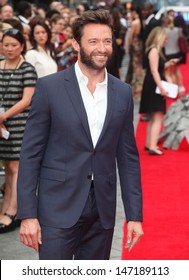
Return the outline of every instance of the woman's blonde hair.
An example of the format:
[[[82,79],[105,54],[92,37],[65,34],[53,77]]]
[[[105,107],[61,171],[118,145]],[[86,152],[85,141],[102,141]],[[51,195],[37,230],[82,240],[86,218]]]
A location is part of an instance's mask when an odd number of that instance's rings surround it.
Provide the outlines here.
[[[172,29],[174,27],[174,23],[172,18],[169,16],[163,16],[162,19],[162,25],[163,27],[167,27]]]
[[[157,27],[153,28],[148,37],[146,41],[146,54],[151,48],[156,47],[160,55],[164,58],[164,56],[162,52],[162,45],[164,41],[167,36],[166,30],[162,27]]]

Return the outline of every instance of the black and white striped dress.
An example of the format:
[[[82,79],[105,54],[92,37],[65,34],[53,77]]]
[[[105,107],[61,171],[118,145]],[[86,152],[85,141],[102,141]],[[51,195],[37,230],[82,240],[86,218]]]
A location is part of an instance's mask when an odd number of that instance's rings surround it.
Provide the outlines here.
[[[29,62],[24,61],[18,69],[0,69],[0,107],[3,107],[6,111],[19,101],[21,100],[23,95],[23,91],[25,87],[34,87],[36,83],[37,77],[36,71],[33,66]],[[0,137],[0,160],[19,160],[22,141],[24,130],[29,111],[29,107],[27,109],[20,113],[8,119],[4,124],[7,129],[10,133],[10,137],[6,140]]]

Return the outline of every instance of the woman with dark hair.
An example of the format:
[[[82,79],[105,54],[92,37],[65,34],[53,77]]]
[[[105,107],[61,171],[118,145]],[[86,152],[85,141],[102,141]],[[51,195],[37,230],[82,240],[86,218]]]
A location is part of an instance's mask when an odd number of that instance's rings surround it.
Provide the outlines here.
[[[141,19],[140,10],[138,9],[132,9],[131,14],[131,24],[127,42],[126,47],[126,53],[129,53],[130,57],[130,60],[128,72],[126,79],[127,83],[131,84],[134,99],[139,101],[141,97],[142,88],[145,74],[144,70],[142,66],[142,23]]]
[[[3,21],[3,22],[8,24],[12,26],[13,28],[18,29],[22,34],[23,32],[23,25],[22,24],[18,19],[14,18],[9,18],[11,19],[7,19]]]
[[[25,39],[23,35],[19,30],[12,28],[3,32],[2,42],[3,52],[5,59],[0,62],[0,160],[4,160],[5,172],[5,194],[0,214],[0,233],[4,233],[13,230],[17,224],[16,218],[17,208],[17,202],[16,185],[21,145],[26,121],[29,111],[29,107],[36,83],[37,77],[34,67],[24,60],[23,54],[24,56],[26,49]]]
[[[3,52],[2,43],[3,32],[7,29],[9,29],[13,27],[9,24],[2,22],[0,22],[0,60],[3,60],[4,58]]]
[[[27,51],[26,56],[25,54],[26,61],[30,62],[35,68],[37,73],[38,77],[43,77],[43,76],[57,72],[57,64],[54,57],[53,47],[51,43],[51,32],[47,24],[42,20],[35,20],[31,26],[31,35],[30,40],[32,44],[33,48],[32,49]]]

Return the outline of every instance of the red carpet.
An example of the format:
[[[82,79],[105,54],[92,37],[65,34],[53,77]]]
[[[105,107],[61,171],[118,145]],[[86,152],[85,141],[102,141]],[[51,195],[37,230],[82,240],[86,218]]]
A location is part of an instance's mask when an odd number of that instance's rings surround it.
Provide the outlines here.
[[[143,149],[145,142],[146,123],[139,122],[136,135],[138,148],[140,155],[142,176],[142,180],[144,199],[144,219],[143,226],[145,234],[135,248],[129,253],[124,247],[126,236],[126,226],[124,222],[124,235],[123,242],[122,259],[133,260],[189,260],[189,146],[187,142],[182,143],[178,151],[168,150],[165,151],[165,155],[161,157],[151,156],[145,151]],[[185,65],[181,65],[181,69],[183,74],[184,85],[187,89],[187,93],[189,93],[189,78],[188,80],[189,64]]]

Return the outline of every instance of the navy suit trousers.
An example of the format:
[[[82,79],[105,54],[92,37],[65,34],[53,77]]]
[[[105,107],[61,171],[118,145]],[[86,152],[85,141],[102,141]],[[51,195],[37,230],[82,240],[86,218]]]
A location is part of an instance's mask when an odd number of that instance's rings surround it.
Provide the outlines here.
[[[108,260],[110,256],[111,247],[113,235],[113,228],[107,230],[103,228],[100,221],[94,193],[94,187],[92,182],[88,198],[84,208],[81,216],[77,223],[73,227],[69,228],[55,228],[41,225],[42,229],[42,245],[40,245],[39,254],[39,259],[44,260],[69,260],[73,259],[78,260]]]

